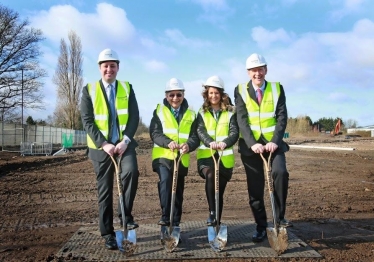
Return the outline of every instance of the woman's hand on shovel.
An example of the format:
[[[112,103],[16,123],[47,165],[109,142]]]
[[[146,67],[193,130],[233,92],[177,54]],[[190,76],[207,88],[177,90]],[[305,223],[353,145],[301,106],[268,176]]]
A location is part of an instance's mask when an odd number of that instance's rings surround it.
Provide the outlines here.
[[[178,143],[174,141],[170,142],[168,145],[169,149],[174,150],[181,148],[180,147]]]
[[[184,154],[189,152],[189,147],[187,143],[184,143],[180,145],[180,151],[183,155]]]

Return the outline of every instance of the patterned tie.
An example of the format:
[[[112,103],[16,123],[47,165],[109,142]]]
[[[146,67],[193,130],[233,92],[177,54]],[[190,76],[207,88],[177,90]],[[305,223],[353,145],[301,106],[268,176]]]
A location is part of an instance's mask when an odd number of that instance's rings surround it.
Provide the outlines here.
[[[111,83],[109,86],[110,90],[110,98],[109,100],[111,113],[112,119],[111,138],[111,142],[114,143],[119,139],[118,133],[117,120],[116,122],[117,116],[115,106],[115,88],[114,88]]]
[[[173,113],[176,120],[177,119],[178,121],[179,110],[177,110],[173,109]]]
[[[262,92],[261,88],[259,88],[256,90],[257,94],[257,99],[259,104],[261,104],[262,98]]]

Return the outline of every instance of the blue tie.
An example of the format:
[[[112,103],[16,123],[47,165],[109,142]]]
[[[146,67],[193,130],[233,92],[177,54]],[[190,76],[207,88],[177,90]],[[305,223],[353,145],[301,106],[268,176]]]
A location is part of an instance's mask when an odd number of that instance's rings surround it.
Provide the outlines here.
[[[109,86],[110,90],[110,97],[109,101],[111,113],[112,119],[111,138],[111,142],[114,143],[119,139],[118,133],[117,120],[116,122],[117,116],[115,106],[115,88],[114,88],[111,83]]]
[[[173,108],[173,112],[175,119],[178,119],[179,110],[174,110]]]

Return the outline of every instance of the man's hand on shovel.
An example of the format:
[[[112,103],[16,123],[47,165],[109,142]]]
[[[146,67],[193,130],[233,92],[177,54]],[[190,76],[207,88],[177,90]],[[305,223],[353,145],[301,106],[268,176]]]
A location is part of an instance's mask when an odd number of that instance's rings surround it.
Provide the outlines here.
[[[260,154],[264,153],[265,149],[265,148],[262,144],[258,143],[254,144],[251,148],[251,150],[255,153]]]
[[[114,153],[119,155],[120,156],[125,152],[128,146],[124,141],[122,141],[116,145],[114,151]]]
[[[265,145],[265,150],[268,152],[274,153],[278,147],[278,145],[272,142],[270,142]]]
[[[105,141],[102,145],[102,148],[108,155],[113,156],[115,152],[115,146],[112,144]]]

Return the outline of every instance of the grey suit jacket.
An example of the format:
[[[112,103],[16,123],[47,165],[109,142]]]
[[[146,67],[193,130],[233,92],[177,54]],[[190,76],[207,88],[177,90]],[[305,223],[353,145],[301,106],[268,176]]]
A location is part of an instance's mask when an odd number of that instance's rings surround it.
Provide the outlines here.
[[[244,102],[238,90],[238,86],[237,85],[234,91],[235,105],[236,103],[237,120],[240,132],[242,136],[239,140],[239,152],[244,155],[251,155],[255,153],[251,150],[251,146],[257,143],[265,144],[268,142],[273,142],[278,145],[279,149],[284,152],[288,151],[289,149],[288,145],[283,141],[283,137],[286,129],[288,116],[287,112],[286,101],[285,93],[282,85],[280,85],[280,94],[278,102],[276,108],[275,115],[277,122],[274,132],[273,138],[269,141],[267,141],[262,135],[257,141],[254,137],[251,129],[248,123],[248,113]],[[247,85],[247,90],[251,98],[257,101],[256,95],[251,80]],[[267,84],[267,81],[265,81],[265,89]]]
[[[91,138],[97,147],[100,148],[103,143],[107,140],[99,130],[94,121],[94,116],[92,100],[89,95],[87,85],[82,89],[82,94],[80,108],[82,121],[84,129]],[[139,122],[139,110],[138,105],[132,85],[130,84],[129,106],[128,111],[129,116],[126,128],[121,134],[128,136],[131,141],[129,145],[127,150],[134,150],[138,145],[134,138],[135,133],[137,129]],[[95,149],[89,148],[88,155],[90,159],[101,162],[102,161],[106,161],[109,157],[106,152],[100,149]],[[99,80],[102,90],[105,94],[105,89],[103,85],[102,80]],[[111,123],[112,119],[112,115],[110,113],[108,122]],[[105,96],[107,106],[109,109],[109,102]],[[115,85],[116,91],[118,86],[118,81],[116,81]],[[109,133],[111,131],[109,126]],[[117,122],[118,124],[118,117]]]

